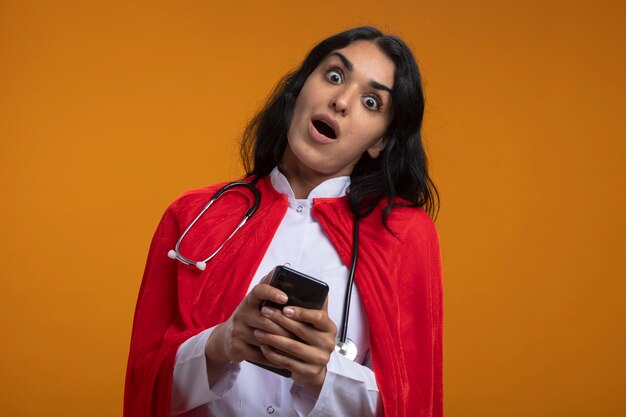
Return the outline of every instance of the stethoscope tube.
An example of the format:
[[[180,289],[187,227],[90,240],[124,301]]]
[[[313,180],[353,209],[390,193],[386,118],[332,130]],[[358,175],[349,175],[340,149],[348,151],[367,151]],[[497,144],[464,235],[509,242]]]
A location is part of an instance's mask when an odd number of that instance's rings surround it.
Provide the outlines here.
[[[347,338],[347,333],[349,317],[351,302],[351,298],[355,274],[358,258],[359,236],[359,219],[355,216],[353,227],[353,250],[347,286],[346,293],[344,300],[344,309],[339,338],[339,343],[338,341],[334,349],[349,359],[353,360],[357,357],[358,350],[355,343],[351,340]]]
[[[215,193],[211,199],[184,231],[176,243],[174,249],[168,252],[169,258],[178,260],[186,265],[193,265],[198,269],[202,271],[206,269],[206,263],[212,259],[235,234],[255,213],[259,207],[261,202],[261,195],[255,185],[259,178],[257,175],[251,182],[239,181],[233,182],[223,187]],[[252,205],[246,212],[242,220],[233,231],[219,246],[211,255],[204,259],[199,261],[195,261],[182,255],[180,251],[180,247],[183,240],[189,231],[212,205],[226,192],[236,187],[242,187],[246,188],[252,192],[254,196],[254,200]],[[356,358],[358,349],[356,345],[351,339],[347,338],[347,333],[353,285],[358,258],[359,234],[359,219],[355,216],[353,227],[353,250],[346,292],[344,300],[344,308],[339,337],[339,341],[336,343],[335,350],[352,361]]]

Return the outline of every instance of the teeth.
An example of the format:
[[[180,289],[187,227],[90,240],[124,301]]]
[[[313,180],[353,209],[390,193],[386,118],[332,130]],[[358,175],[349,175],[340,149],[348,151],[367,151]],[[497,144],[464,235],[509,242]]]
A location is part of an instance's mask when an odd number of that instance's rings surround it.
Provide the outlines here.
[[[317,131],[323,135],[332,139],[336,139],[336,134],[333,128],[329,125],[321,120],[315,120],[312,122]]]

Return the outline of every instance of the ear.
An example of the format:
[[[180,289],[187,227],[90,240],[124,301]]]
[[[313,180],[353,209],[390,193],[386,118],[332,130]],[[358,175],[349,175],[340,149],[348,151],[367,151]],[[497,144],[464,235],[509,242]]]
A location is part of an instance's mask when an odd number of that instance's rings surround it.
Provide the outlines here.
[[[371,147],[367,149],[367,151],[369,155],[372,159],[376,159],[380,154],[386,145],[387,141],[387,137],[382,137],[374,143]]]

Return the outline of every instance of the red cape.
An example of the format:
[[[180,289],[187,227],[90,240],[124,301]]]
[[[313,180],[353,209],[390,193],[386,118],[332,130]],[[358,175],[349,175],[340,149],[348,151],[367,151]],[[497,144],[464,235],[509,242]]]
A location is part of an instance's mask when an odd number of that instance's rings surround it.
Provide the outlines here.
[[[176,353],[181,343],[205,329],[227,320],[244,297],[251,281],[288,207],[287,198],[273,189],[268,176],[256,183],[263,198],[258,211],[202,271],[166,257],[182,232],[222,184],[185,193],[168,207],[155,233],[150,249],[136,307],[126,378],[124,409],[124,417],[169,416],[172,375]],[[378,385],[382,398],[385,417],[427,416],[438,417],[443,415],[442,370],[442,280],[438,237],[432,221],[422,209],[405,207],[394,209],[388,224],[397,236],[392,235],[382,227],[379,209],[360,222],[359,260],[355,278],[369,323],[371,356]],[[209,255],[237,225],[250,202],[245,192],[227,192],[191,230],[181,245],[181,253],[192,259],[200,259]],[[353,219],[345,198],[315,199],[313,212],[345,264],[350,268]]]

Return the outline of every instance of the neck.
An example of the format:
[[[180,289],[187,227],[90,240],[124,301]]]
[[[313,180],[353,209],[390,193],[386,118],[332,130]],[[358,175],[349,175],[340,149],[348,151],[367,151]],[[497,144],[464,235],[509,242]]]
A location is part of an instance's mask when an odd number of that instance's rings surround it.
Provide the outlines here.
[[[295,199],[306,199],[314,188],[315,188],[323,182],[327,180],[339,176],[337,175],[328,175],[319,173],[310,169],[297,161],[296,157],[291,152],[288,145],[280,165],[279,164],[279,169],[281,172],[287,179],[294,193]]]
[[[314,175],[305,175],[298,169],[293,169],[294,167],[285,166],[285,164],[280,164],[279,169],[287,179],[296,199],[306,199],[314,188],[323,182],[326,178],[319,177]]]

